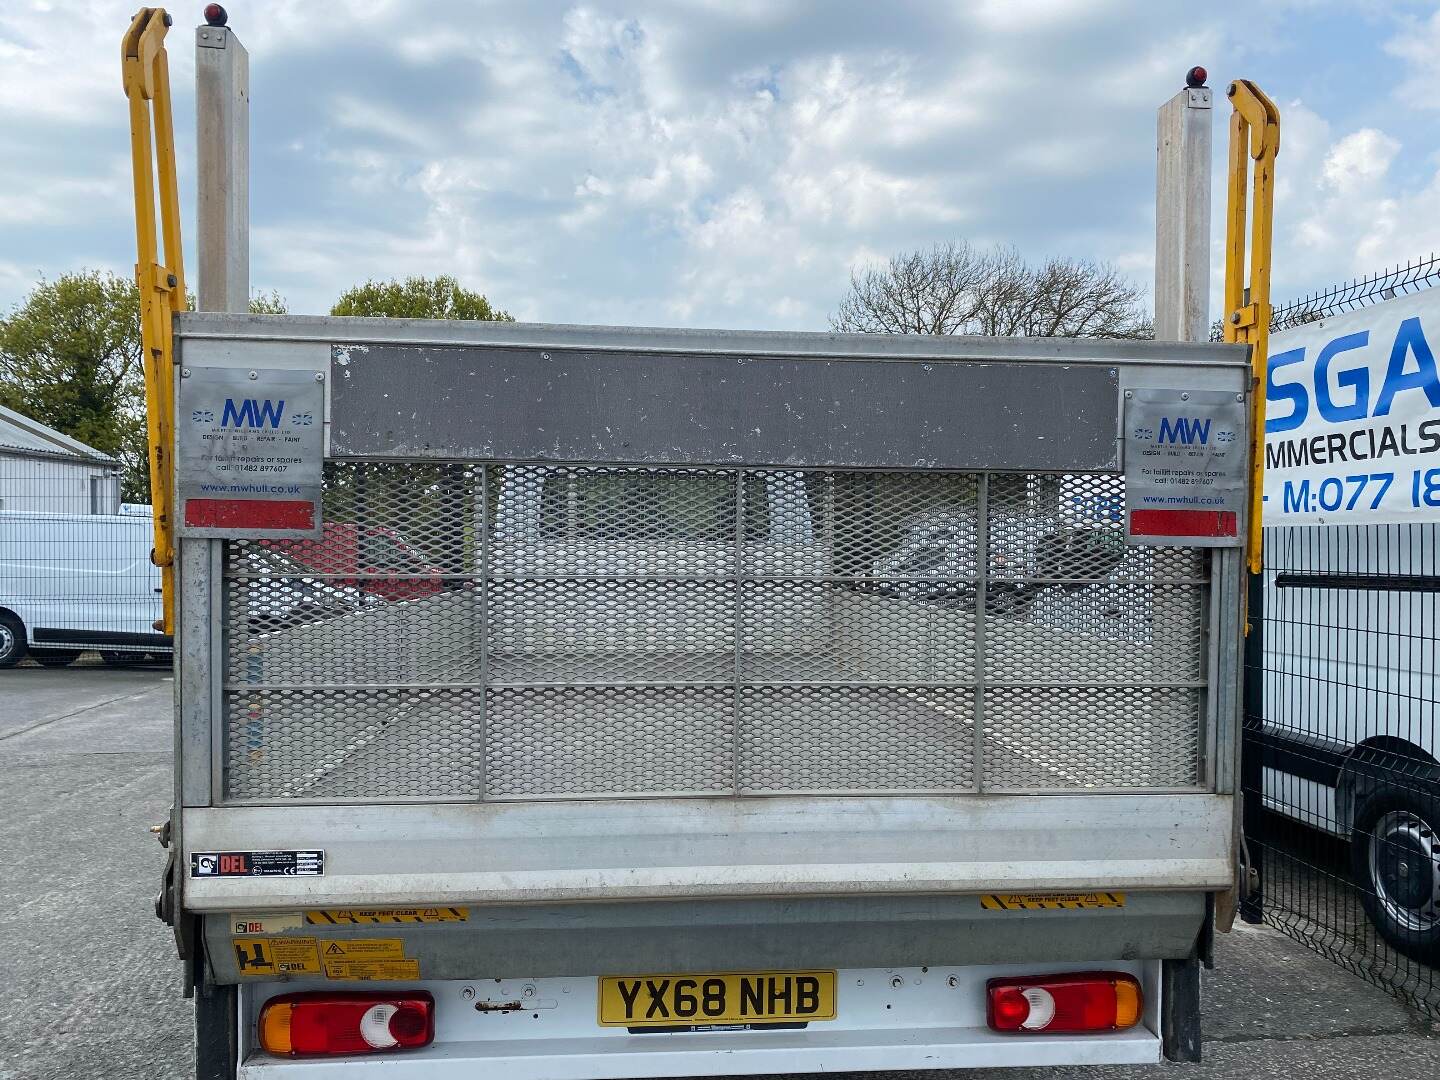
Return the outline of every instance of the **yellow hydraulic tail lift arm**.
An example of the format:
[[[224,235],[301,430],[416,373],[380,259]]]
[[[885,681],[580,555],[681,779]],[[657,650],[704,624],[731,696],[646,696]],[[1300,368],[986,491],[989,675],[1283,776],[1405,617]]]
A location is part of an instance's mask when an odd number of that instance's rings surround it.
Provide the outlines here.
[[[1251,479],[1246,551],[1249,580],[1242,620],[1247,638],[1247,654],[1261,644],[1249,619],[1259,608],[1263,567],[1264,444],[1266,405],[1274,185],[1274,167],[1279,148],[1279,112],[1273,102],[1252,82],[1237,79],[1226,89],[1233,108],[1230,125],[1224,299],[1224,340],[1249,345],[1252,368],[1251,421]],[[1242,868],[1238,888],[1217,897],[1216,926],[1228,932],[1238,911],[1246,921],[1260,921],[1260,879],[1246,843],[1260,812],[1261,783],[1258,755],[1249,747],[1240,756],[1240,819],[1235,823]],[[1259,714],[1260,680],[1255,672],[1246,675],[1245,694],[1246,723]],[[1248,219],[1248,267],[1247,262],[1247,195],[1253,186],[1254,208]]]
[[[123,86],[129,103],[137,240],[136,275],[140,296],[154,538],[152,559],[162,572],[163,618],[155,628],[174,634],[174,571],[173,360],[172,315],[186,309],[168,63],[164,40],[172,19],[162,8],[142,8],[135,16],[122,43]],[[161,237],[157,238],[157,196]],[[162,237],[165,262],[161,263],[160,242]]]
[[[1235,80],[1226,90],[1233,107],[1229,139],[1224,340],[1250,345],[1253,376],[1251,445],[1252,477],[1247,546],[1249,573],[1257,575],[1263,572],[1262,529],[1265,413],[1269,326],[1271,317],[1270,288],[1275,160],[1279,149],[1279,112],[1273,102],[1249,80]],[[1253,161],[1253,211],[1249,223],[1249,260],[1247,285],[1247,190],[1251,185],[1246,161]]]

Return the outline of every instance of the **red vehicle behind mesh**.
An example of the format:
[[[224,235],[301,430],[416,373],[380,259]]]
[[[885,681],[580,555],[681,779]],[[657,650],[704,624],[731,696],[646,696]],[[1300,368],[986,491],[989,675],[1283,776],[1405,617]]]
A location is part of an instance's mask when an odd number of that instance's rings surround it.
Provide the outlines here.
[[[321,538],[265,541],[266,546],[272,546],[336,584],[355,587],[370,595],[389,601],[410,600],[435,595],[445,590],[443,571],[428,562],[425,556],[393,529],[383,526],[361,526],[352,522],[325,522]]]

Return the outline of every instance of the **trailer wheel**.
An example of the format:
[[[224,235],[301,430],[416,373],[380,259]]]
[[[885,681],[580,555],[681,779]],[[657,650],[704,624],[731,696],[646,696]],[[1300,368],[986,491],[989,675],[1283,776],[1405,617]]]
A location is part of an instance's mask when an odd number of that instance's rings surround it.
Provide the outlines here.
[[[23,624],[19,618],[8,612],[0,612],[0,668],[14,667],[27,653],[26,631]]]
[[[1421,791],[1408,790],[1386,784],[1375,788],[1358,807],[1351,844],[1352,867],[1366,913],[1383,938],[1398,951],[1427,965],[1440,965],[1440,799]]]

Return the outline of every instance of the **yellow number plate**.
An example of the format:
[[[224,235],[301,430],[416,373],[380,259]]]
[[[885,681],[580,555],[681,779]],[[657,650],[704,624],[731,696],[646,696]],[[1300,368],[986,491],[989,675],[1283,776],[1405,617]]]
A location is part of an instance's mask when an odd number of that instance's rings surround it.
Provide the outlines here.
[[[686,1027],[764,1023],[770,1024],[833,1020],[836,1015],[836,973],[832,971],[777,972],[609,977],[599,978],[599,1024],[632,1028]]]

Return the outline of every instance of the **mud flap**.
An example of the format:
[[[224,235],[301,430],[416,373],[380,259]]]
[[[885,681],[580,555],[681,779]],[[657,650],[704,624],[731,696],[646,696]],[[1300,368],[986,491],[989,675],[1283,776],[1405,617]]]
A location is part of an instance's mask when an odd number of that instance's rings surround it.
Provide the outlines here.
[[[187,965],[195,985],[195,1037],[194,1048],[196,1080],[235,1080],[238,1061],[238,1007],[237,988],[232,985],[216,985],[207,976],[202,950],[196,949],[192,963]]]
[[[1201,960],[1193,957],[1185,960],[1163,960],[1162,965],[1162,1009],[1161,1026],[1162,1048],[1165,1059],[1173,1062],[1199,1063],[1202,1059],[1201,1014]]]

